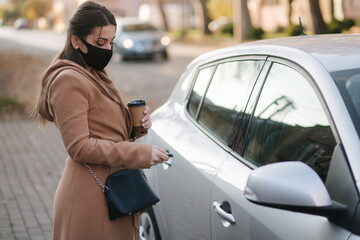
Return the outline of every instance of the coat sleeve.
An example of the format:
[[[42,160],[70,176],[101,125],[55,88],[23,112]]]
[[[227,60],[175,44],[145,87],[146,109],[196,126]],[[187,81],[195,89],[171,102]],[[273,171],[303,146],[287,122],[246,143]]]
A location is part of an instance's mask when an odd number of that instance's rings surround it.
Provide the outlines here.
[[[52,84],[50,89],[51,105],[54,115],[55,122],[60,131],[61,136],[66,149],[69,155],[74,161],[107,165],[111,167],[122,167],[130,169],[146,168],[150,168],[152,146],[147,144],[143,144],[126,141],[118,142],[113,142],[109,140],[91,138],[88,124],[89,96],[88,86],[86,82],[89,80],[75,77],[78,73],[70,70],[65,70],[60,73]]]

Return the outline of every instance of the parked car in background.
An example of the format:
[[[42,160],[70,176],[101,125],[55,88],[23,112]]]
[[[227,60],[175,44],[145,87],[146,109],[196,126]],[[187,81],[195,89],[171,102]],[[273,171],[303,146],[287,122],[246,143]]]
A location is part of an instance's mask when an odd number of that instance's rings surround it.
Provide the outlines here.
[[[24,18],[20,18],[16,20],[15,19],[14,25],[13,25],[15,29],[19,29],[17,30],[24,29],[28,29],[32,28],[32,21],[28,19]]]
[[[127,60],[129,58],[151,58],[157,55],[161,55],[164,59],[168,59],[168,53],[167,48],[170,43],[170,38],[166,36],[163,30],[159,29],[147,22],[143,22],[136,18],[122,18],[117,20],[117,28],[116,37],[114,42],[115,48],[121,56],[123,60]]]
[[[190,63],[166,103],[152,114],[152,127],[147,135],[140,142],[155,144],[175,155],[169,161],[145,171],[150,184],[160,198],[160,202],[141,214],[141,235],[147,239],[242,239],[300,239],[326,240],[330,239],[355,240],[360,239],[360,82],[360,35],[332,35],[303,36],[252,42],[214,51],[200,56]]]

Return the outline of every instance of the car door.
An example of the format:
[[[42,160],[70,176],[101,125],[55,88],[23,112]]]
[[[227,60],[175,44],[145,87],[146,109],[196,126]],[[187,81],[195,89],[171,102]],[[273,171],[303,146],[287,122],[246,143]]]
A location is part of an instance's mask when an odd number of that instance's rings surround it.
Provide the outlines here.
[[[196,80],[189,97],[188,104],[183,113],[177,120],[173,119],[166,127],[167,134],[156,142],[163,148],[168,150],[174,154],[171,165],[164,164],[156,168],[158,180],[157,184],[161,201],[159,207],[167,234],[166,239],[211,239],[210,218],[210,202],[212,182],[217,171],[221,164],[227,157],[230,151],[229,147],[223,147],[223,142],[226,142],[231,134],[236,113],[236,109],[243,105],[242,101],[247,99],[246,95],[257,77],[263,62],[259,60],[244,61],[238,60],[216,63],[201,67],[196,76]],[[242,100],[234,101],[239,94],[243,95]]]
[[[212,239],[250,239],[250,212],[249,208],[253,208],[252,204],[244,198],[244,190],[247,179],[254,165],[248,162],[242,160],[239,154],[242,150],[241,146],[243,146],[245,137],[253,109],[255,108],[257,98],[257,94],[260,90],[264,79],[270,66],[270,62],[265,62],[262,67],[262,71],[258,74],[258,78],[252,80],[252,86],[247,94],[242,95],[247,99],[242,99],[243,107],[238,109],[233,126],[233,130],[230,138],[227,144],[233,150],[220,167],[214,180],[211,199],[211,223]],[[234,97],[239,99],[240,94]]]
[[[174,157],[168,162],[156,167],[156,183],[161,201],[156,207],[159,213],[157,217],[158,221],[162,221],[158,226],[164,226],[162,239],[210,239],[210,214],[208,210],[211,187],[211,183],[217,169],[228,153],[219,149],[218,145],[209,139],[199,128],[196,123],[196,114],[201,100],[205,93],[214,71],[216,67],[215,65],[208,65],[201,68],[196,75],[195,83],[191,91],[191,96],[189,106],[190,117],[185,116],[186,106],[176,112],[170,113],[171,117],[171,121],[164,123],[162,127],[164,134],[158,137],[156,141],[159,146],[173,153]]]
[[[252,113],[245,133],[241,132],[237,137],[239,144],[233,147],[234,152],[222,165],[214,181],[211,200],[214,207],[211,214],[212,239],[325,239],[347,239],[351,233],[351,223],[358,201],[358,195],[346,160],[346,156],[343,152],[336,131],[332,125],[330,115],[318,90],[305,71],[293,64],[283,60],[273,59],[273,61],[263,86],[257,88],[261,91],[260,97],[251,97],[245,115]],[[339,218],[330,220],[321,216],[263,206],[252,203],[245,198],[246,179],[253,169],[268,164],[283,161],[300,161],[309,165],[327,185],[331,198],[347,206],[348,211]],[[220,204],[228,207],[222,207],[225,213],[216,208]],[[341,175],[342,182],[341,186],[337,184]]]

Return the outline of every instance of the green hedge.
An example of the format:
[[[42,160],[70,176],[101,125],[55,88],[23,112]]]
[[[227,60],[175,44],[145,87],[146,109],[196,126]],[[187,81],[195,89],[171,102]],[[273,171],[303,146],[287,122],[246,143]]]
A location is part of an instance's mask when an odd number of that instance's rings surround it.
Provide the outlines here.
[[[7,97],[0,97],[0,114],[6,114],[16,112],[24,112],[24,105],[11,98]]]
[[[329,33],[340,33],[351,28],[351,27],[355,25],[355,21],[351,19],[345,19],[342,21],[336,20],[338,19],[333,18],[327,25],[327,30],[328,28]]]

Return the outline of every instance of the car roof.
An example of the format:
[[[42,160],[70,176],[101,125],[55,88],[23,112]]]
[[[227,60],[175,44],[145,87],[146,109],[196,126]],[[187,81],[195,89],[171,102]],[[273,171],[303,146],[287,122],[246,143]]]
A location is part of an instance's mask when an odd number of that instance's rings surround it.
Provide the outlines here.
[[[329,34],[327,35],[309,35],[262,40],[245,43],[213,51],[203,55],[196,59],[195,62],[199,61],[223,58],[240,55],[262,55],[282,57],[288,59],[294,59],[295,62],[301,63],[301,58],[294,58],[301,56],[304,61],[308,60],[310,57],[318,60],[328,72],[331,72],[346,69],[360,68],[360,34]]]

